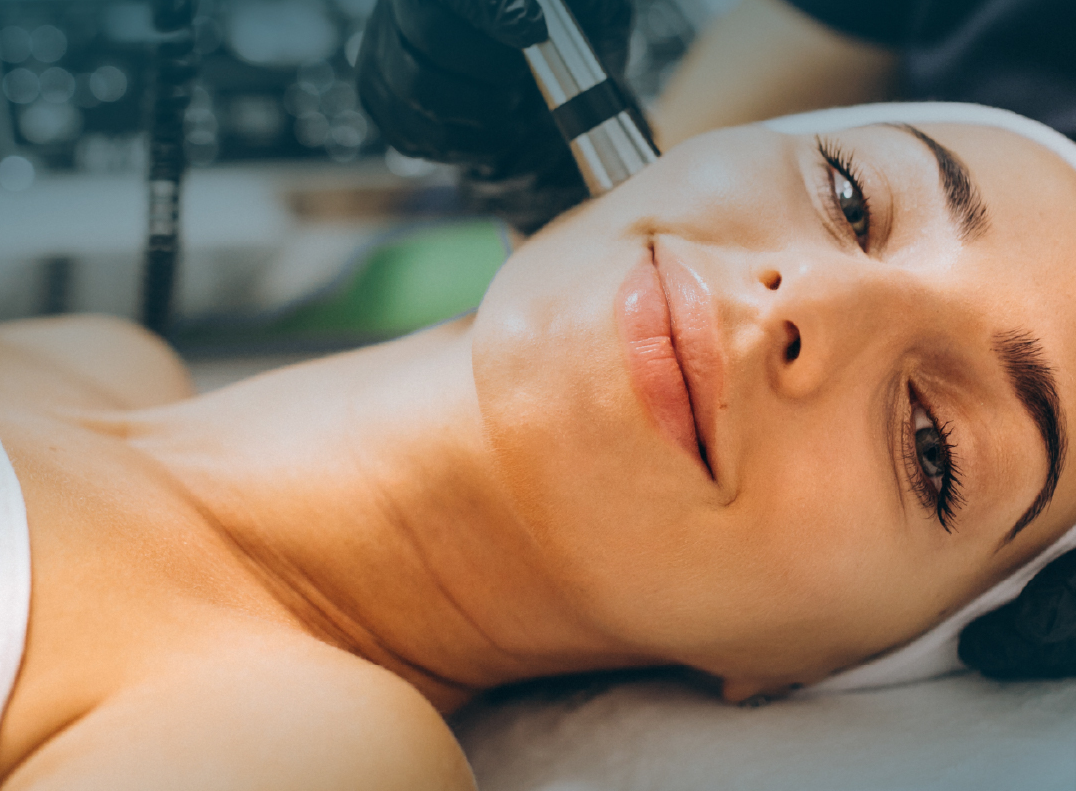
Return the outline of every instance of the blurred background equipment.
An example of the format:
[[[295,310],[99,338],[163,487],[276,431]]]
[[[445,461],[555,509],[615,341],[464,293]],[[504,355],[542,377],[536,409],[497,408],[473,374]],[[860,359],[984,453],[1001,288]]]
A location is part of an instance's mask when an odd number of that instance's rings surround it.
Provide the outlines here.
[[[326,159],[345,163],[363,155],[382,156],[375,133],[357,105],[354,68],[364,27],[375,0],[193,0],[194,49],[201,57],[200,77],[185,115],[185,146],[193,164],[273,159]],[[6,156],[17,145],[40,167],[53,171],[112,172],[142,168],[144,154],[138,141],[145,128],[145,103],[151,86],[153,46],[165,37],[154,24],[153,3],[149,0],[5,0],[0,6],[0,59],[3,65],[0,143]],[[628,78],[644,102],[656,95],[670,69],[694,38],[697,15],[690,0],[637,0],[637,18]]]
[[[142,320],[146,328],[166,336],[171,328],[171,311],[175,278],[179,260],[180,230],[179,225],[181,185],[187,162],[184,146],[185,114],[190,105],[193,81],[196,77],[199,57],[194,47],[194,0],[155,0],[153,11],[154,26],[163,39],[154,47],[153,82],[149,103],[148,136],[149,161],[148,184],[148,232],[142,287]]]
[[[453,169],[405,157],[385,145],[357,101],[355,63],[374,0],[191,0],[190,50],[200,60],[175,132],[189,169],[182,198],[182,260],[176,275],[171,339],[190,354],[233,347],[231,337],[255,346],[256,327],[283,321],[288,310],[305,311],[308,334],[276,332],[271,346],[308,348],[381,339],[474,307],[507,250],[504,227],[491,219],[462,217]],[[3,0],[0,9],[0,320],[67,311],[99,311],[140,319],[143,263],[148,217],[145,183],[150,174],[149,134],[154,113],[154,52],[175,43],[155,24],[152,0]],[[710,0],[639,0],[627,77],[644,103],[656,95],[669,71],[688,46]],[[351,331],[340,322],[342,293],[350,293],[355,311],[373,304],[424,304],[407,322],[402,315],[356,317]],[[418,227],[430,248],[421,256],[400,234],[406,227]],[[317,300],[336,304],[333,322],[309,319]],[[376,281],[383,295],[359,299],[356,290]],[[431,259],[448,260],[440,280],[430,275]],[[395,265],[379,252],[378,240],[397,251]],[[434,293],[447,295],[439,311],[431,306]]]

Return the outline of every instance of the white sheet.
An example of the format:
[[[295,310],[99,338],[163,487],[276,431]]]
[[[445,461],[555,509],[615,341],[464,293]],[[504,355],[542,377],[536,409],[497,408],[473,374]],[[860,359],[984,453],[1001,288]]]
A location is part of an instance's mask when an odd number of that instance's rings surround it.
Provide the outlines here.
[[[778,702],[759,709],[741,709],[665,680],[622,684],[594,695],[582,693],[551,701],[539,694],[466,712],[455,728],[476,772],[480,791],[684,791],[702,789],[733,791],[1074,791],[1076,787],[1076,680],[1026,683],[995,683],[970,674],[894,688]]]

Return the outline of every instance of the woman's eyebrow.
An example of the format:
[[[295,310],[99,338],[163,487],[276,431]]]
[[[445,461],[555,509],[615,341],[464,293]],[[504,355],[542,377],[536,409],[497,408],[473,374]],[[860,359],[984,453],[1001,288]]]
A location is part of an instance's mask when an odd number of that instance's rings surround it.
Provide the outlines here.
[[[937,160],[942,186],[951,218],[957,224],[959,240],[970,242],[980,238],[986,231],[989,225],[987,208],[967,167],[956,154],[916,127],[903,123],[888,123],[883,125],[906,132],[925,144]]]
[[[1036,498],[1011,529],[1004,543],[1010,541],[1045,508],[1052,498],[1063,468],[1066,451],[1066,440],[1063,431],[1064,421],[1056,381],[1051,368],[1046,362],[1041,342],[1025,330],[1018,329],[995,334],[993,341],[993,350],[1008,379],[1013,391],[1036,426],[1044,444],[1048,465],[1045,481]]]

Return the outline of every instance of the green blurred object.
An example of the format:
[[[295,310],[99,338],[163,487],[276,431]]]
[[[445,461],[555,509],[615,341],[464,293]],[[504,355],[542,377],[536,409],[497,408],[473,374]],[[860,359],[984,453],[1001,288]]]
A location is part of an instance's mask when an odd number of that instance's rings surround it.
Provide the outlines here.
[[[493,220],[477,219],[421,226],[391,232],[381,241],[359,249],[338,282],[321,292],[263,318],[217,324],[198,323],[177,332],[176,344],[186,349],[218,350],[239,345],[245,352],[260,347],[272,350],[291,347],[316,348],[377,341],[398,336],[458,315],[477,307],[495,273],[509,254],[504,225]]]
[[[304,306],[275,323],[269,330],[274,334],[336,334],[351,332],[370,337],[392,337],[441,321],[476,307],[506,255],[503,232],[498,224],[490,221],[472,221],[421,228],[373,251],[349,282],[321,301]]]

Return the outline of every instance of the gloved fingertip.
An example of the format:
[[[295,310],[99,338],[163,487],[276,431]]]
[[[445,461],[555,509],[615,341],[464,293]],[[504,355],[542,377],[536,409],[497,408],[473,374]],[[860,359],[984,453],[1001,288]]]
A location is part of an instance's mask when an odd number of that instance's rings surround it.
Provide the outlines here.
[[[504,45],[518,49],[522,49],[546,40],[548,36],[545,20],[538,0],[480,0],[441,0],[450,8],[484,33]]]
[[[537,0],[499,0],[494,4],[496,14],[495,27],[500,32],[499,39],[507,45],[522,49],[546,40],[549,36],[543,12]]]

